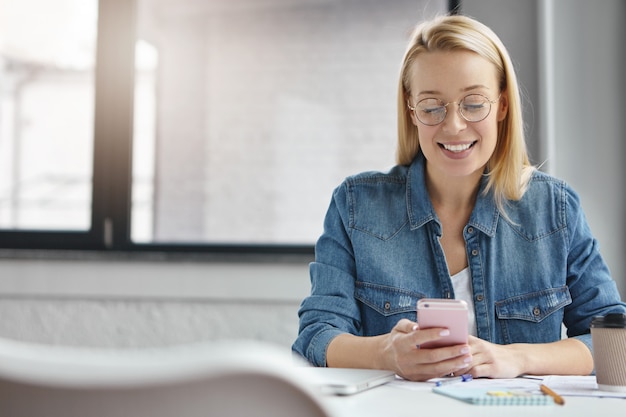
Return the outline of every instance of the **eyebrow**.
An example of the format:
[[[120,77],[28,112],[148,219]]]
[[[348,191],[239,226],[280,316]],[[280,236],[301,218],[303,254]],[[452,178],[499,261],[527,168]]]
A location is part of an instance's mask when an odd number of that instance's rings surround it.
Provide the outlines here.
[[[481,84],[475,84],[477,85],[472,85],[461,89],[460,91],[463,92],[467,92],[473,90],[480,89],[484,89],[488,90],[490,89],[486,86]],[[418,93],[418,96],[425,95],[436,95],[443,94],[439,91],[435,90],[425,90]]]

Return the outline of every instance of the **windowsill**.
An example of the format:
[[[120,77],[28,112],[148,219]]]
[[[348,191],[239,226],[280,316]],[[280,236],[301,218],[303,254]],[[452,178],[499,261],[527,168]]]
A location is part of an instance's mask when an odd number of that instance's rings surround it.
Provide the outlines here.
[[[300,302],[310,290],[308,264],[313,258],[307,255],[281,255],[178,253],[143,252],[51,251],[23,250],[0,250],[0,297],[23,297],[28,298],[53,297],[90,298],[125,298],[194,299],[228,301],[246,301],[284,303]]]
[[[32,260],[103,261],[127,261],[150,262],[191,262],[250,263],[293,264],[308,263],[313,261],[314,255],[305,253],[282,253],[278,251],[265,253],[261,252],[229,250],[213,251],[170,251],[148,250],[116,251],[78,250],[71,250],[61,249],[57,250],[41,249],[0,249],[0,260],[7,259]]]

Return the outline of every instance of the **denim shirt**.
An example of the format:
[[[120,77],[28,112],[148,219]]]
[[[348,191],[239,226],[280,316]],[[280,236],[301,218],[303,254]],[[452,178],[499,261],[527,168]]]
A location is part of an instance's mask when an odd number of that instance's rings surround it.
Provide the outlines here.
[[[325,220],[323,233],[316,245],[316,260],[310,264],[311,294],[301,303],[299,335],[291,348],[315,366],[326,366],[326,350],[333,338],[342,333],[371,336],[388,333],[401,318],[416,320],[416,302],[422,298],[455,298],[454,290],[440,240],[442,228],[425,187],[425,161],[421,153],[410,166],[397,166],[386,173],[369,172],[347,178],[334,192]],[[589,328],[592,317],[626,310],[583,214],[577,194],[563,182],[537,171],[533,176],[521,201],[508,201],[505,217],[497,208],[491,193],[485,195],[486,177],[482,181],[475,206],[463,233],[471,277],[478,338],[497,344],[554,342],[562,339],[562,325],[566,326],[568,337],[576,337],[592,349]]]

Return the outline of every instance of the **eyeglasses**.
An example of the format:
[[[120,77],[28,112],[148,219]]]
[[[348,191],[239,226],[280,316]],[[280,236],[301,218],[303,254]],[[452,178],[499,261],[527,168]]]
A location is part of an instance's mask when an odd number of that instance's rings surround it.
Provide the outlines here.
[[[444,121],[447,114],[447,107],[456,102],[451,102],[445,103],[441,100],[436,98],[427,98],[419,101],[413,108],[409,103],[408,107],[415,115],[418,120],[425,125],[432,126],[437,125]],[[467,122],[478,122],[484,120],[490,113],[491,109],[491,105],[499,101],[500,96],[495,100],[491,101],[487,97],[480,94],[470,94],[457,102],[460,114]]]

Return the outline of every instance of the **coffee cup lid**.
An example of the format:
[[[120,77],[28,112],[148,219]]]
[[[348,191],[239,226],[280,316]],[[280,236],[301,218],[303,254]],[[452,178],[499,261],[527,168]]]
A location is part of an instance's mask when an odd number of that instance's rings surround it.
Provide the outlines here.
[[[591,325],[592,328],[626,328],[626,314],[620,313],[611,313],[604,316],[596,316],[592,318]]]

